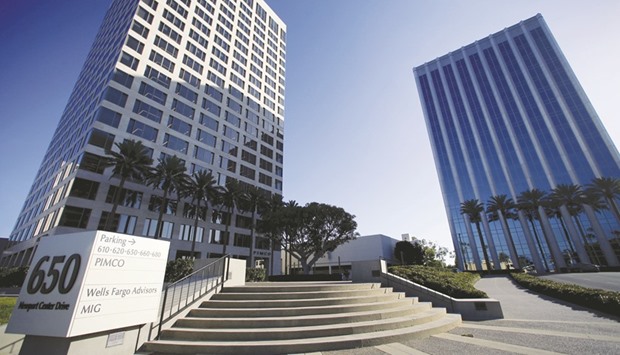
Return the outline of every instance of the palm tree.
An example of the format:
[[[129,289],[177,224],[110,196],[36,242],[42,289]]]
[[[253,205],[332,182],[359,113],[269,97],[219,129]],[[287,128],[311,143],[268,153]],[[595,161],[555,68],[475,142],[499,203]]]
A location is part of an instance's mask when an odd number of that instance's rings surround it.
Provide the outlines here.
[[[491,266],[488,254],[482,233],[480,225],[481,221],[481,213],[484,212],[484,208],[478,199],[471,199],[465,201],[461,203],[460,208],[460,213],[463,215],[468,215],[470,223],[475,223],[477,230],[483,253],[488,272],[491,270]]]
[[[158,239],[162,237],[163,229],[163,216],[168,204],[168,199],[169,195],[175,192],[178,194],[184,191],[184,186],[186,186],[189,179],[186,173],[186,168],[183,160],[176,156],[166,156],[160,159],[157,165],[150,174],[146,182],[155,189],[163,189],[163,196],[160,204],[156,235],[154,239]]]
[[[222,254],[226,256],[226,251],[228,243],[229,228],[232,222],[232,216],[235,209],[240,199],[241,193],[239,186],[237,181],[233,179],[227,179],[225,187],[221,189],[220,202],[221,208],[227,209],[227,217],[225,223],[225,230],[222,242],[223,244],[223,250]]]
[[[617,204],[616,199],[620,197],[620,179],[614,178],[600,177],[592,180],[592,183],[587,186],[587,191],[593,195],[605,200],[606,203],[609,207],[613,213],[619,225],[620,225],[620,212]]]
[[[250,254],[248,260],[248,267],[254,267],[253,260],[253,256],[255,245],[255,239],[254,241],[255,234],[256,220],[256,216],[259,212],[264,206],[266,202],[265,193],[257,188],[255,187],[248,187],[245,192],[241,196],[241,206],[243,210],[247,212],[251,212],[251,217],[252,223],[250,231]]]
[[[209,202],[215,200],[219,191],[215,179],[211,173],[203,170],[195,172],[185,188],[184,194],[192,197],[193,212],[195,220],[194,221],[191,249],[191,257],[194,258],[195,245],[197,234],[198,220],[200,215],[203,215],[206,220],[206,218]],[[201,211],[201,204],[204,200],[206,209],[205,208],[204,215]]]
[[[517,198],[518,203],[517,208],[524,212],[530,223],[546,270],[548,271],[549,267],[545,255],[534,221],[535,219],[540,221],[539,208],[542,204],[546,194],[542,191],[534,188],[534,189],[523,191]]]
[[[572,263],[575,255],[576,255],[576,250],[570,237],[566,224],[562,215],[561,209],[562,203],[559,201],[549,196],[543,201],[543,205],[548,216],[555,218],[559,221],[564,235],[570,250],[566,250],[569,254],[569,262]]]
[[[574,184],[558,184],[552,191],[551,198],[555,200],[560,204],[566,206],[570,215],[572,216],[574,221],[577,226],[583,242],[585,246],[590,248],[590,252],[599,265],[600,263],[597,254],[593,246],[589,243],[583,226],[579,216],[584,210],[583,205],[587,202],[594,204],[593,209],[597,210],[600,209],[600,203],[595,203],[592,198],[586,195],[580,185]]]
[[[104,161],[105,167],[113,167],[112,176],[120,178],[119,184],[114,194],[112,208],[107,218],[105,225],[104,230],[108,231],[112,231],[112,225],[125,183],[129,179],[141,182],[149,172],[152,160],[149,156],[147,148],[143,145],[141,141],[131,140],[124,140],[123,142],[114,144],[118,148],[118,152],[112,151],[106,151],[107,156]]]
[[[499,195],[491,196],[487,202],[486,212],[490,214],[491,216],[490,220],[500,219],[500,214],[505,219],[501,222],[506,234],[506,238],[508,241],[510,249],[511,247],[510,254],[512,255],[513,263],[519,268],[518,259],[518,255],[510,229],[506,221],[508,219],[512,219],[515,217],[514,210],[516,209],[516,205],[513,200],[503,193]]]

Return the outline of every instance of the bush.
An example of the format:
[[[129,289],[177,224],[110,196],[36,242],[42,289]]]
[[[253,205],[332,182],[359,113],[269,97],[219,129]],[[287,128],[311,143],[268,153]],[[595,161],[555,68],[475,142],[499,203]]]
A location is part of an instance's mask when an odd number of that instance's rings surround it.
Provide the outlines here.
[[[536,292],[582,306],[605,312],[613,315],[620,316],[620,292],[616,292],[598,289],[592,289],[572,284],[567,284],[553,281],[522,273],[513,272],[510,276],[520,285]]]
[[[28,271],[28,267],[14,267],[12,268],[0,268],[0,287],[20,287],[23,283]]]
[[[393,266],[389,268],[389,272],[393,274],[409,280],[444,294],[456,298],[489,298],[485,292],[475,289],[473,284],[481,278],[477,273],[455,273],[450,270],[442,268],[436,268],[420,266]]]
[[[176,259],[168,262],[166,268],[165,277],[164,282],[171,283],[177,281],[190,274],[193,272],[193,266],[194,262],[193,259]]]
[[[258,282],[265,281],[266,277],[266,270],[263,268],[246,268],[246,274],[245,281],[248,282]]]
[[[1,297],[0,300],[0,324],[4,324],[8,323],[9,320],[12,312],[15,306],[17,299],[17,297]]]

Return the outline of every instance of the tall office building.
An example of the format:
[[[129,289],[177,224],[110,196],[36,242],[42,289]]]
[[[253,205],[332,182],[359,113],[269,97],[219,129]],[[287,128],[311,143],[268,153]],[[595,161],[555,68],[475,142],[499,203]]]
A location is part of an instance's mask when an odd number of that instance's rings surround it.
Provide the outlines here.
[[[175,155],[184,160],[189,174],[202,170],[211,171],[222,187],[228,179],[236,179],[243,185],[253,185],[273,194],[282,194],[286,24],[261,0],[114,0],[104,19],[10,237],[11,247],[3,254],[2,265],[28,264],[39,239],[43,237],[102,228],[112,207],[112,199],[120,181],[101,165],[106,150],[115,149],[114,144],[128,139],[141,140],[149,150],[155,163],[162,157]],[[122,192],[123,200],[113,221],[118,232],[148,237],[155,236],[161,191],[130,181]],[[163,224],[163,237],[171,241],[171,258],[188,255],[194,220],[188,217],[190,200],[174,200],[168,205]],[[246,214],[234,213],[227,252],[240,257],[268,260],[271,256],[268,239],[256,236],[254,255],[249,256],[251,218]],[[221,219],[209,216],[197,229],[197,251],[202,258],[221,255],[224,227]],[[273,258],[279,265],[279,255]]]
[[[538,15],[415,68],[414,73],[433,150],[459,267],[479,270],[486,267],[482,245],[486,245],[489,262],[496,269],[511,262],[522,267],[531,263],[539,270],[563,268],[575,262],[618,265],[620,226],[605,201],[573,203],[571,199],[552,199],[556,203],[539,205],[535,195],[527,190],[537,189],[548,194],[556,189],[558,198],[573,185],[588,186],[596,177],[620,178],[620,156],[542,17]],[[495,212],[487,207],[502,205],[500,194],[517,202],[531,202],[507,213],[500,208]],[[465,201],[480,202],[487,211],[470,213]],[[495,195],[496,204],[489,203]]]

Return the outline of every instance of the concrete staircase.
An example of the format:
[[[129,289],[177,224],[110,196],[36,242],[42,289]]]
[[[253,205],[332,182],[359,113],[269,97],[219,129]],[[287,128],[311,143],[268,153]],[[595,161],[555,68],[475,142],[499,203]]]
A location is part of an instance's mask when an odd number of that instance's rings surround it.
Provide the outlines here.
[[[302,353],[362,347],[424,337],[450,330],[461,324],[460,315],[449,314],[442,308],[432,308],[432,304],[419,302],[416,298],[407,298],[401,293],[394,293],[391,288],[381,288],[379,284],[355,284],[347,282],[306,282],[302,283],[260,283],[239,287],[229,287],[191,311],[187,317],[178,320],[171,329],[163,330],[159,340],[145,343],[144,349],[157,354],[277,354]]]

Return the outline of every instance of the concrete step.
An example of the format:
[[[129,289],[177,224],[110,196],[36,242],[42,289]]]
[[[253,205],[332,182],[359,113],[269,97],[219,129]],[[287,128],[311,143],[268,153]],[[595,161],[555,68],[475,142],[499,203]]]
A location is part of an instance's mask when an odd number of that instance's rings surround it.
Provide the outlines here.
[[[270,308],[243,308],[239,309],[231,308],[212,308],[202,307],[191,310],[187,316],[191,317],[233,318],[247,317],[245,318],[262,317],[280,317],[322,314],[345,313],[390,309],[393,308],[409,306],[414,304],[414,300],[410,298],[402,298],[404,299],[391,300],[383,302],[364,303],[344,305],[332,305],[304,307]]]
[[[272,300],[276,299],[280,300],[285,299],[305,299],[328,298],[364,296],[376,295],[390,293],[392,292],[392,288],[376,288],[374,289],[348,290],[347,289],[341,290],[338,289],[325,291],[311,291],[307,292],[299,291],[287,292],[289,291],[259,292],[223,292],[213,295],[212,299],[217,300]]]
[[[437,320],[446,316],[445,308],[433,308],[426,311],[406,316],[361,322],[349,323],[344,326],[340,323],[315,326],[262,328],[226,328],[212,329],[175,327],[162,332],[161,339],[202,341],[203,340],[247,341],[266,340],[276,340],[310,338],[366,333],[409,327]]]
[[[272,300],[217,300],[213,299],[203,302],[200,307],[217,308],[256,308],[261,307],[274,308],[297,307],[308,307],[326,305],[324,306],[360,303],[385,302],[385,301],[401,299],[406,297],[404,293],[396,292],[366,296],[323,298],[312,299]],[[413,296],[414,303],[417,302],[417,298]]]
[[[319,282],[314,283],[312,282],[262,282],[258,283],[249,283],[244,286],[240,286],[226,287],[221,293],[225,293],[229,292],[234,293],[238,293],[247,292],[252,293],[269,292],[304,292],[323,291],[346,290],[377,289],[382,287],[379,283],[362,283],[340,282],[333,282],[329,283]]]
[[[421,302],[419,303],[383,310],[375,310],[359,312],[321,314],[294,316],[272,317],[236,318],[191,317],[182,318],[176,321],[175,326],[182,327],[205,328],[209,329],[224,328],[259,328],[312,326],[330,324],[338,324],[378,320],[416,314],[426,311],[432,308],[431,303]]]
[[[196,354],[200,353],[221,354],[279,354],[302,353],[331,350],[356,348],[400,341],[406,339],[412,339],[426,337],[438,333],[445,332],[457,326],[461,323],[460,315],[449,314],[439,319],[425,323],[397,329],[384,330],[375,332],[301,339],[246,341],[198,341],[176,340],[163,340],[145,343],[145,349],[159,354]]]

